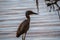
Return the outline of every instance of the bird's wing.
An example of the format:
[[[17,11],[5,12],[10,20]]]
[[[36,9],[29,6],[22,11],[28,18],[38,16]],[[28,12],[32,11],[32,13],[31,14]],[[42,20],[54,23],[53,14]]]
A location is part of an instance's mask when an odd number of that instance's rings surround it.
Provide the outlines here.
[[[16,36],[18,37],[25,32],[27,32],[28,28],[27,26],[29,26],[29,21],[28,20],[24,20],[19,26],[19,27],[17,31]]]

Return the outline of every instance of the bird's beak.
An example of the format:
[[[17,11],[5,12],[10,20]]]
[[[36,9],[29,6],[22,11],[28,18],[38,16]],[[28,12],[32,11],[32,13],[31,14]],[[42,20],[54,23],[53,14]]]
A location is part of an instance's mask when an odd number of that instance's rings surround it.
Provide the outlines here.
[[[37,13],[32,13],[37,15],[39,14]]]

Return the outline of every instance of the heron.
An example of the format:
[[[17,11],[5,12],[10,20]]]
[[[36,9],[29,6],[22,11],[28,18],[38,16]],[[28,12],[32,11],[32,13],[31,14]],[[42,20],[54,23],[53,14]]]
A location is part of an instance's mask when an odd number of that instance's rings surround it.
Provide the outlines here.
[[[17,30],[16,35],[17,38],[21,36],[22,34],[22,40],[25,40],[26,34],[29,29],[30,21],[30,15],[34,14],[38,14],[30,10],[29,10],[25,12],[27,13],[25,14],[26,18],[19,26]]]

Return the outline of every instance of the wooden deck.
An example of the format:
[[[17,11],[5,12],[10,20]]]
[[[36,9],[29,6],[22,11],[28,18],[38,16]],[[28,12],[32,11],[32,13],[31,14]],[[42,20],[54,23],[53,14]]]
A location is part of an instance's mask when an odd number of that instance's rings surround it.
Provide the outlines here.
[[[35,12],[37,12],[35,0],[0,0],[0,40],[21,40],[21,36],[20,38],[16,38],[16,31],[19,25],[25,18],[25,13],[27,10],[31,10]],[[32,15],[31,18],[30,28],[27,34],[26,40],[60,40],[60,22],[57,12],[52,12],[54,11],[50,12],[49,11],[46,5],[45,4],[44,0],[39,0],[39,8],[40,12],[39,15]]]

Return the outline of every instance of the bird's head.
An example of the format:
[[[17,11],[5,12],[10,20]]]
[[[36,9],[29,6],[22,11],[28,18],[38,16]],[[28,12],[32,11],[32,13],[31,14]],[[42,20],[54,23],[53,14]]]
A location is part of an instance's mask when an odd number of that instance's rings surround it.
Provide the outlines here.
[[[34,12],[29,10],[30,11],[26,11],[26,15],[30,15],[35,14],[37,15],[38,14]]]

